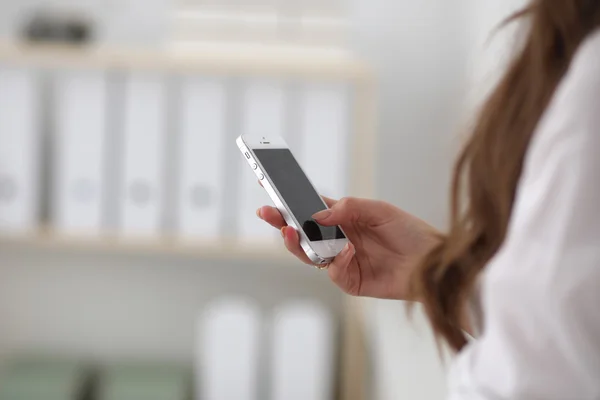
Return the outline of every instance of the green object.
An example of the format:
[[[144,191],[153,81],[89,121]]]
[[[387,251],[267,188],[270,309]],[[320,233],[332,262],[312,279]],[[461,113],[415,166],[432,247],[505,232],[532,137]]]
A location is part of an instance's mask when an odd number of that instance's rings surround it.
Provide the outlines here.
[[[0,400],[78,400],[82,398],[88,375],[82,365],[75,362],[44,359],[22,358],[9,363],[0,371]]]
[[[180,367],[143,365],[129,365],[127,366],[116,366],[108,368],[102,373],[98,389],[98,400],[191,400],[191,390],[192,384],[190,368]]]

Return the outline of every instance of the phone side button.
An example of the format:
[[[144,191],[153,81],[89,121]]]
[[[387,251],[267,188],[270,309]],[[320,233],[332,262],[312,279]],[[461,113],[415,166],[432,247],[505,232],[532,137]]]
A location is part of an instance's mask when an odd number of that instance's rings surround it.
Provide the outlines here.
[[[256,163],[253,163],[252,166],[253,170],[257,170],[258,167]]]
[[[260,173],[258,173],[258,177],[260,181],[261,179],[261,181],[264,180],[264,174]]]

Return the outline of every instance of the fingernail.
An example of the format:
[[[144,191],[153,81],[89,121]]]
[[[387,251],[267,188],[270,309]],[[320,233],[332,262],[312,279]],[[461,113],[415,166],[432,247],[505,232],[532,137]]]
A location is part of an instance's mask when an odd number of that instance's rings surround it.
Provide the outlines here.
[[[262,219],[262,217],[261,212],[262,208],[258,208],[260,209],[257,209],[256,214],[258,218]]]
[[[281,234],[284,239],[285,237],[285,232],[287,227],[282,227],[281,230]]]
[[[312,216],[315,220],[318,220],[323,221],[331,216],[332,212],[330,209],[328,209],[318,212]]]
[[[355,252],[353,250],[352,252],[352,247],[350,243],[347,243],[344,247],[341,253],[341,256],[344,257],[353,256]]]

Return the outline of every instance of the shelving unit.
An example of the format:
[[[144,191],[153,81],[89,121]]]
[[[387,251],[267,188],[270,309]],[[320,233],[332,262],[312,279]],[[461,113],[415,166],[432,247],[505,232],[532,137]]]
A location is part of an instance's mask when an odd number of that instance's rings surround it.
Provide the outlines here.
[[[279,76],[352,82],[356,95],[352,146],[349,196],[374,197],[375,131],[375,85],[369,69],[350,54],[342,51],[334,52],[254,46],[207,47],[193,54],[164,51],[101,47],[83,48],[48,45],[19,44],[0,41],[0,62],[7,65],[30,66],[37,68],[73,68],[82,67],[94,69],[129,70],[153,70],[174,73],[204,73],[222,75],[267,76]],[[43,257],[51,256],[105,254],[114,258],[134,256],[170,259],[173,266],[183,261],[203,263],[222,262],[239,264],[243,262],[265,266],[264,271],[276,271],[293,279],[298,273],[307,278],[307,270],[281,247],[256,246],[225,240],[203,243],[181,241],[171,237],[149,240],[122,239],[116,236],[105,236],[98,238],[63,236],[46,227],[30,234],[16,237],[0,236],[0,248],[10,250],[12,262],[22,255],[39,254]],[[367,361],[361,301],[344,297],[343,338],[340,385],[340,398],[344,400],[364,400],[366,379],[365,370]],[[311,277],[299,282],[325,281],[324,273],[311,270]],[[5,261],[0,249],[0,262]]]

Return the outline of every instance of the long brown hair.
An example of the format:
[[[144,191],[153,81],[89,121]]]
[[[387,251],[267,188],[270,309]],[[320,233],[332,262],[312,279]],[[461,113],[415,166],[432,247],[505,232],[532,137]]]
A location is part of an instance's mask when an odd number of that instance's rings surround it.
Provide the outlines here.
[[[527,19],[527,34],[521,48],[512,61],[505,75],[484,105],[474,127],[472,135],[459,157],[454,172],[452,193],[450,230],[437,247],[426,256],[412,281],[412,295],[422,301],[437,338],[447,342],[453,350],[458,351],[467,343],[461,327],[467,300],[471,294],[477,277],[504,241],[526,152],[535,129],[555,90],[568,68],[575,52],[586,37],[600,25],[600,0],[533,0],[529,6],[511,19]]]

